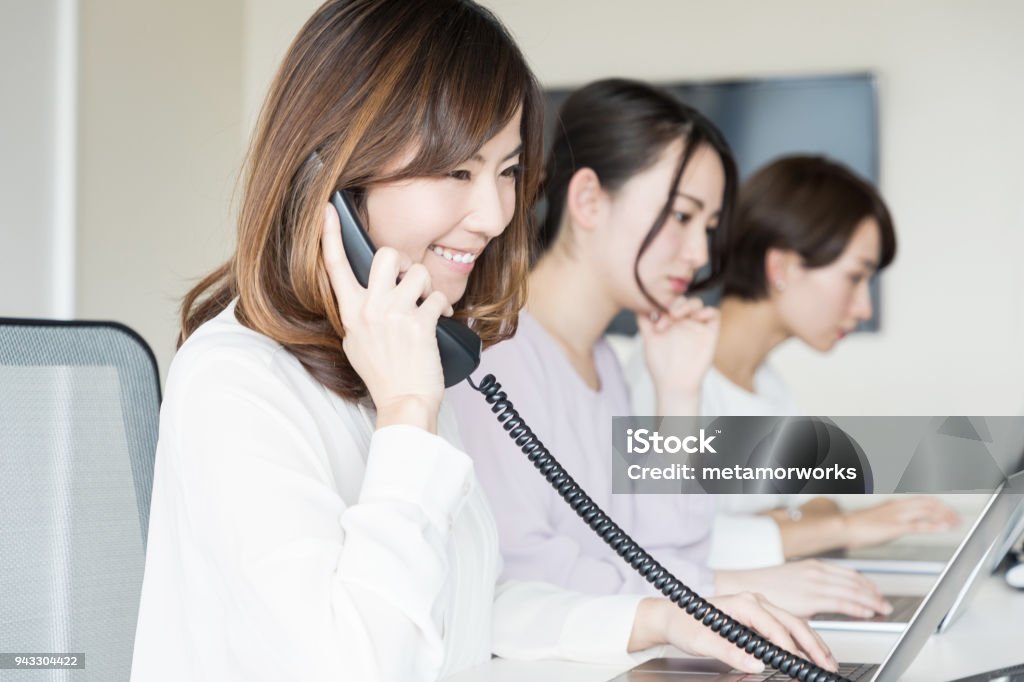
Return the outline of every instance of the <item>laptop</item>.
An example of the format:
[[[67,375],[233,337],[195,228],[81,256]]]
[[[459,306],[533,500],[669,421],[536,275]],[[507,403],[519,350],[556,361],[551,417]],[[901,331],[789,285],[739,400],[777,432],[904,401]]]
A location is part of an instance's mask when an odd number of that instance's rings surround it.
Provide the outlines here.
[[[897,542],[878,546],[850,549],[838,549],[816,554],[813,558],[824,559],[863,572],[874,572],[925,575],[937,575],[941,573],[958,547],[958,543],[928,544],[915,545]],[[1017,417],[1007,420],[997,418],[987,421],[982,432],[988,434],[988,440],[992,440],[990,431],[998,429],[995,440],[993,456],[1004,471],[1024,471],[1024,454],[1019,449],[1019,444],[1024,438],[1024,425]],[[1007,552],[1011,543],[1021,534],[1019,530],[1008,534]],[[997,552],[996,564],[1005,555],[1006,551]]]
[[[955,559],[974,534],[990,535],[989,523],[1001,523],[1001,528],[982,562],[977,564],[950,606],[949,611],[938,628],[938,632],[944,632],[966,606],[978,583],[978,575],[992,573],[1024,531],[1024,504],[1014,509],[1009,517],[1001,518],[993,514],[993,502],[1000,492],[995,490],[960,544],[952,551],[948,561],[942,563],[942,568]],[[810,623],[815,630],[843,630],[859,632],[901,632],[905,628],[925,597],[906,595],[885,595],[894,608],[888,615],[879,614],[868,619],[861,619],[840,613],[819,613],[811,616]],[[900,549],[914,550],[919,548],[901,547]]]
[[[930,636],[940,630],[967,586],[979,572],[990,567],[993,556],[1003,544],[1007,528],[1017,525],[1021,508],[1024,503],[1024,471],[1011,476],[992,496],[952,558],[917,608],[906,628],[901,633],[896,644],[881,664],[855,663],[840,663],[839,674],[854,682],[896,682],[914,660]],[[779,682],[790,678],[780,672],[768,669],[758,675],[732,670],[718,662],[705,659],[673,659],[661,658],[651,660],[616,677],[612,682]]]
[[[953,601],[950,610],[938,628],[939,633],[944,631],[966,605],[977,583],[978,576],[993,571],[1019,536],[1024,522],[1024,504],[1010,511],[1009,517],[1001,517],[997,512],[998,507],[992,504],[1001,492],[997,490],[993,494],[958,547],[953,550],[948,562],[944,566],[958,558],[961,550],[974,534],[995,535],[983,559],[976,564]],[[813,628],[824,630],[842,630],[872,632],[899,632],[905,629],[924,598],[920,596],[902,595],[885,595],[893,606],[893,611],[887,615],[877,615],[870,619],[855,618],[841,614],[817,614],[809,620]]]

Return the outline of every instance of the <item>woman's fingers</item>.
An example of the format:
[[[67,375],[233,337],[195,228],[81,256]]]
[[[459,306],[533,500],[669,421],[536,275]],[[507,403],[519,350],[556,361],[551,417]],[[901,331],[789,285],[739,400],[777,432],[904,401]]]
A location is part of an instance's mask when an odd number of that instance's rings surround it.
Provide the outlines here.
[[[951,529],[952,525],[948,522],[944,521],[921,520],[912,522],[906,525],[906,529],[905,533],[940,533]]]
[[[410,266],[401,276],[401,280],[392,292],[400,306],[419,306],[423,317],[436,325],[437,319],[441,316],[450,316],[454,314],[453,308],[445,295],[439,291],[433,290],[431,277],[426,267],[422,264],[417,263]]]
[[[719,313],[716,308],[705,306],[699,298],[678,297],[666,311],[656,311],[645,315],[637,315],[637,322],[639,330],[646,335],[663,333],[677,323],[688,322],[696,322],[702,324],[708,324],[717,321]]]
[[[402,255],[395,249],[388,247],[382,247],[376,251],[371,265],[367,288],[371,298],[379,305],[393,289],[404,271],[409,269],[411,264],[408,258]]]
[[[889,613],[892,609],[885,601],[867,594],[862,591],[840,587],[833,587],[825,588],[816,600],[818,606],[816,613],[832,613],[843,614],[855,618],[870,618],[879,613]]]
[[[401,281],[394,289],[395,298],[411,305],[416,305],[419,300],[424,298],[432,292],[432,284],[430,274],[424,265],[418,263],[410,266],[401,277]]]
[[[763,636],[776,645],[796,655],[809,659],[818,666],[831,670],[835,669],[836,663],[824,641],[809,627],[805,621],[776,606],[762,596],[755,595],[755,603],[747,609],[749,620],[746,624],[755,629]]]
[[[820,562],[822,571],[831,577],[837,582],[841,582],[851,587],[869,592],[878,596],[882,594],[880,590],[875,583],[857,571],[826,561]]]
[[[688,297],[680,296],[674,300],[668,311],[671,317],[678,320],[695,314],[702,309],[704,305],[700,298],[692,297]]]
[[[799,646],[815,664],[834,672],[838,666],[828,647],[822,638],[802,620],[766,600],[763,603],[764,608],[776,618],[783,626],[787,628]]]
[[[874,583],[859,573],[844,567],[832,565],[825,562],[815,562],[817,571],[815,588],[822,599],[821,612],[835,612],[857,617],[867,618],[879,613],[887,614],[892,612],[892,606],[882,595],[880,591]]]
[[[777,616],[766,608],[768,601],[762,597],[748,593],[738,602],[736,607],[730,604],[730,615],[754,630],[777,646],[797,655],[802,656],[807,655],[797,644],[790,631]]]
[[[325,207],[321,245],[325,267],[338,303],[345,330],[341,345],[350,364],[363,380],[373,401],[378,408],[377,425],[408,423],[432,431],[436,429],[436,417],[444,392],[443,372],[434,331],[440,314],[452,314],[452,307],[442,293],[432,291],[431,279],[425,265],[415,264],[394,248],[382,247],[375,252],[370,268],[367,286],[363,287],[353,272],[343,248],[338,217],[331,205]],[[412,413],[402,406],[415,402],[417,409]]]
[[[739,647],[709,630],[707,635],[700,635],[707,638],[706,646],[701,647],[699,654],[712,657],[735,669],[748,673],[759,673],[765,670],[765,665]]]
[[[343,316],[347,307],[351,306],[365,291],[356,278],[345,254],[340,231],[340,223],[338,215],[333,206],[325,203],[325,208],[321,239],[322,255],[326,271]]]
[[[646,314],[638,314],[636,317],[639,331],[646,338],[650,338],[663,332],[671,325],[672,319],[670,315],[661,311],[653,311]]]
[[[434,290],[423,301],[419,307],[421,315],[429,322],[436,326],[439,317],[443,315],[448,316],[452,315],[452,307],[446,296],[440,291]]]
[[[946,524],[951,526],[959,523],[959,516],[956,511],[934,498],[925,496],[906,501],[906,511],[913,521],[927,521],[937,524]]]
[[[869,545],[887,541],[911,533],[934,533],[949,530],[959,524],[959,517],[955,511],[933,498],[921,496],[912,498],[888,501],[868,508],[845,513],[854,537],[853,546]]]
[[[699,322],[706,323],[715,322],[719,316],[719,312],[715,307],[705,306],[692,315],[691,318]]]

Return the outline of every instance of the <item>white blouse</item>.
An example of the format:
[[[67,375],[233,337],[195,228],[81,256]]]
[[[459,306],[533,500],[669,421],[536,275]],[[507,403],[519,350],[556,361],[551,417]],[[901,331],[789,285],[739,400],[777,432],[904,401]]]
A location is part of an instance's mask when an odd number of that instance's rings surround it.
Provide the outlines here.
[[[754,391],[752,392],[734,383],[713,366],[706,373],[701,389],[701,411],[703,415],[712,416],[796,416],[800,414],[800,410],[787,385],[769,364],[765,363],[756,371],[753,379]]]
[[[280,344],[237,323],[233,305],[198,329],[181,348],[171,365],[161,416],[146,563],[131,675],[136,682],[195,680],[353,680],[358,682],[435,680],[498,655],[515,658],[558,658],[626,664],[639,659],[625,653],[638,601],[636,596],[586,596],[534,582],[495,583],[501,568],[494,520],[476,481],[470,458],[459,449],[456,425],[447,406],[442,408],[437,436],[412,426],[396,425],[376,430],[373,407],[344,401],[321,385]]]

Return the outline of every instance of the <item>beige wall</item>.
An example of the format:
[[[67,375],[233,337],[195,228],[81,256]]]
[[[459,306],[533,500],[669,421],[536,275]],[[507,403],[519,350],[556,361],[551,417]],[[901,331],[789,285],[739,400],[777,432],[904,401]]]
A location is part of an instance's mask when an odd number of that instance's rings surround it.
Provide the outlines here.
[[[768,3],[673,0],[623,3],[586,0],[485,0],[511,28],[545,85],[570,85],[613,74],[661,80],[825,73],[870,70],[879,75],[882,186],[898,221],[901,255],[883,280],[883,334],[851,338],[832,354],[820,357],[792,343],[777,354],[776,362],[808,410],[820,413],[1020,413],[1024,400],[1024,268],[1019,267],[1024,247],[1024,139],[1017,120],[1024,107],[1024,43],[1017,34],[1024,23],[1024,4],[1013,2],[962,2],[847,0],[825,3],[808,0]],[[165,372],[176,302],[190,278],[216,263],[230,247],[229,199],[244,140],[275,67],[295,31],[319,3],[311,0],[246,0],[170,3],[158,10],[132,2],[108,0],[83,4],[83,60],[80,271],[80,315],[116,317],[136,327],[156,346]]]
[[[62,23],[74,24],[66,2],[58,0],[35,0],[31,2],[0,0],[0,90],[4,99],[0,111],[0,285],[0,316],[44,318],[74,314],[68,308],[70,278],[58,277],[73,260],[57,249],[71,232],[60,207],[70,207],[69,186],[61,182],[71,177],[73,141],[62,136],[73,128],[73,111],[66,117],[60,114],[75,97],[70,76],[73,71],[73,48],[61,49]]]
[[[230,204],[241,153],[243,7],[241,0],[178,0],[171,2],[128,0],[92,0],[80,2],[80,30],[77,291],[77,317],[119,320],[138,330],[154,349],[164,377],[174,350],[178,301],[193,281],[224,259],[231,248]]]
[[[1024,141],[1018,115],[1024,107],[1024,45],[1018,30],[1024,23],[1024,4],[1012,2],[851,1],[725,2],[640,2],[630,5],[632,17],[623,17],[620,3],[508,1],[490,3],[512,28],[545,84],[572,84],[613,73],[662,80],[784,74],[814,74],[868,69],[878,74],[880,84],[881,182],[896,218],[900,241],[899,258],[883,279],[883,333],[853,337],[828,356],[816,354],[794,342],[782,348],[774,360],[807,410],[823,414],[886,413],[1020,413],[1024,403],[1024,203]]]

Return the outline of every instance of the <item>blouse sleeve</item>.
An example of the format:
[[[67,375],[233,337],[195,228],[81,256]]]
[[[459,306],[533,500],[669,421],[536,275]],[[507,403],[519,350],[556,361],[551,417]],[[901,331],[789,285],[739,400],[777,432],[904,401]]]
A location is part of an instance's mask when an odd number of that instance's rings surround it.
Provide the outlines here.
[[[179,459],[173,466],[181,523],[198,546],[204,565],[187,569],[211,577],[210,596],[218,601],[229,629],[220,634],[238,662],[239,679],[265,680],[282,679],[388,681],[437,679],[443,658],[438,602],[447,571],[446,550],[451,522],[471,488],[472,466],[468,457],[441,438],[412,426],[392,425],[373,433],[364,467],[355,436],[341,442],[325,436],[286,378],[264,364],[223,353],[210,353],[187,368],[165,406],[163,438],[174,438]],[[331,447],[354,448],[351,470],[333,471],[326,454]],[[362,477],[357,501],[346,505],[334,483],[347,477]]]
[[[643,597],[638,595],[619,595],[599,596],[579,594],[541,582],[507,581],[497,587],[493,615],[494,653],[503,657],[522,660],[561,659],[597,663],[631,665],[662,654],[664,647],[658,647],[631,654],[627,650],[638,605]]]
[[[708,564],[715,570],[759,568],[785,563],[779,526],[771,517],[751,514],[734,514],[726,512],[715,515],[712,533],[712,538]],[[723,495],[719,498],[726,498],[732,496]]]

